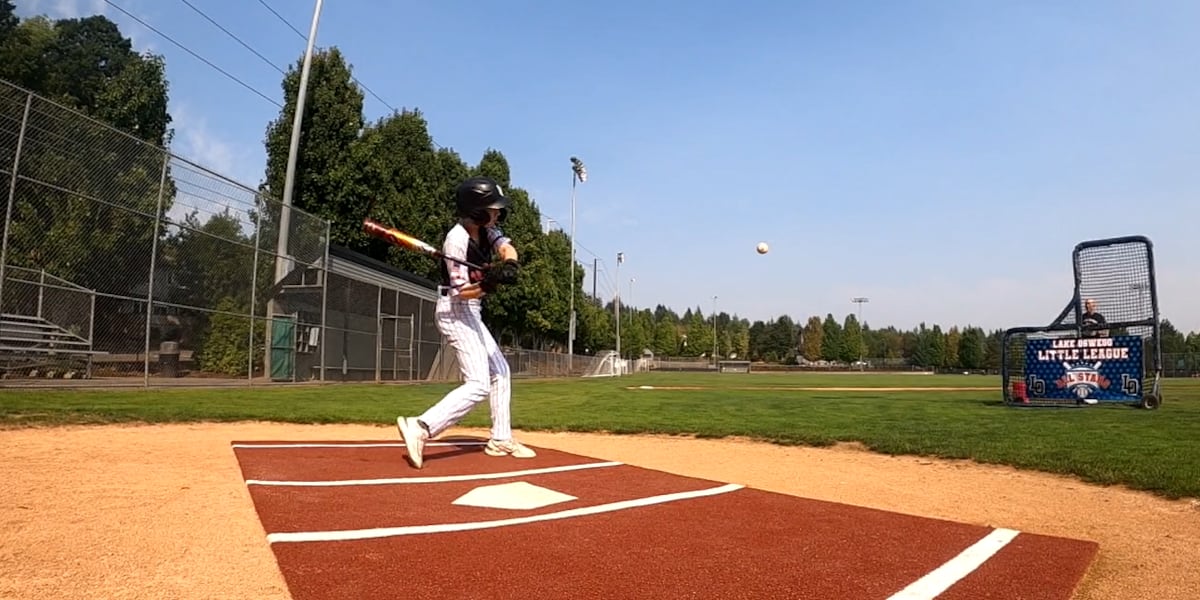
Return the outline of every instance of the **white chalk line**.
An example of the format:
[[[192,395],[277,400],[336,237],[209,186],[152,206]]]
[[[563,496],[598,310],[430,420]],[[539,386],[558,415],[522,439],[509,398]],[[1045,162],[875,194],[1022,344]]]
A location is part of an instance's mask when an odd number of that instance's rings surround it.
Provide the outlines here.
[[[306,487],[326,487],[351,486],[441,483],[505,478],[597,468],[620,466],[621,462],[610,461],[540,468],[524,470],[493,473],[472,474],[441,476],[389,478],[346,480],[308,481],[267,480],[247,479],[246,485]]]
[[[932,600],[949,588],[954,584],[974,571],[1003,548],[1020,533],[1011,529],[998,528],[969,547],[952,559],[888,598],[888,600]]]
[[[292,443],[270,444],[231,444],[232,448],[249,449],[282,449],[305,448],[346,448],[350,449],[369,448],[380,448],[389,447],[404,448],[405,444],[401,442],[384,442],[380,443]],[[487,441],[474,441],[452,442],[431,441],[424,443],[426,447],[486,446]]]
[[[285,532],[268,534],[267,539],[269,543],[281,543],[360,540],[389,537],[475,530],[578,517],[669,502],[716,495],[741,489],[743,485],[727,484],[713,488],[654,496],[531,516],[487,521],[348,530],[305,532]]]

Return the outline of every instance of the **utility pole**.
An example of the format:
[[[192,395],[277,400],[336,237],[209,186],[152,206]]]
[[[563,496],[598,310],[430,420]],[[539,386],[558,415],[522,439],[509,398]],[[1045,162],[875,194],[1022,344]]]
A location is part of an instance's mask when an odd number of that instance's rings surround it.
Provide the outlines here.
[[[597,278],[598,258],[594,257],[593,264],[593,297],[598,299],[597,290],[597,283],[596,285]]]

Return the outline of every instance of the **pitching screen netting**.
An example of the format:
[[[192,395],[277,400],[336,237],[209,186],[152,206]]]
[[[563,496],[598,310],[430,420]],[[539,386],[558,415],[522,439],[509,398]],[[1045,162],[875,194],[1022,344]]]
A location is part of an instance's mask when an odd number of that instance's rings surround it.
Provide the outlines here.
[[[1127,334],[1148,337],[1155,333],[1153,326],[1157,316],[1154,305],[1150,247],[1143,241],[1124,241],[1111,244],[1092,246],[1082,246],[1076,250],[1074,258],[1079,298],[1081,302],[1091,299],[1095,301],[1097,312],[1104,316],[1108,323],[1122,328]],[[1070,323],[1074,324],[1074,315],[1070,315]]]

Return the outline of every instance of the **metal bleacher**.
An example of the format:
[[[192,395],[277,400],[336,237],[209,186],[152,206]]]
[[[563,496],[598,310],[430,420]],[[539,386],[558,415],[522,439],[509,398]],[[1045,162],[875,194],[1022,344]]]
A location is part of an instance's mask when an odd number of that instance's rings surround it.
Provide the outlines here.
[[[82,367],[82,377],[90,378],[93,356],[108,353],[94,349],[93,328],[95,313],[95,292],[45,273],[8,265],[5,272],[3,305],[6,311],[0,314],[0,375],[7,378],[20,374],[27,376],[74,373]]]

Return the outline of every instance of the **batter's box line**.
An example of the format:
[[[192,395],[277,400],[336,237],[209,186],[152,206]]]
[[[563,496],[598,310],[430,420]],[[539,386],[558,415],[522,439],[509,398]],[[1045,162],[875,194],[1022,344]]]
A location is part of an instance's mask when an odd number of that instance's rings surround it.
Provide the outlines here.
[[[346,480],[309,481],[266,480],[246,479],[246,485],[272,486],[325,487],[375,485],[418,484],[439,483],[507,478],[597,468],[620,466],[625,463],[611,461],[603,462],[589,463],[504,472],[440,476],[389,478]]]
[[[334,541],[351,541],[400,536],[466,531],[493,528],[585,516],[651,505],[728,493],[745,487],[738,484],[726,484],[712,488],[653,496],[531,516],[487,521],[362,529],[307,532],[283,532],[267,534],[269,544],[284,543]]]
[[[997,528],[964,550],[952,559],[888,598],[888,600],[932,600],[962,579],[971,574],[1019,535],[1020,531],[1004,528]]]

